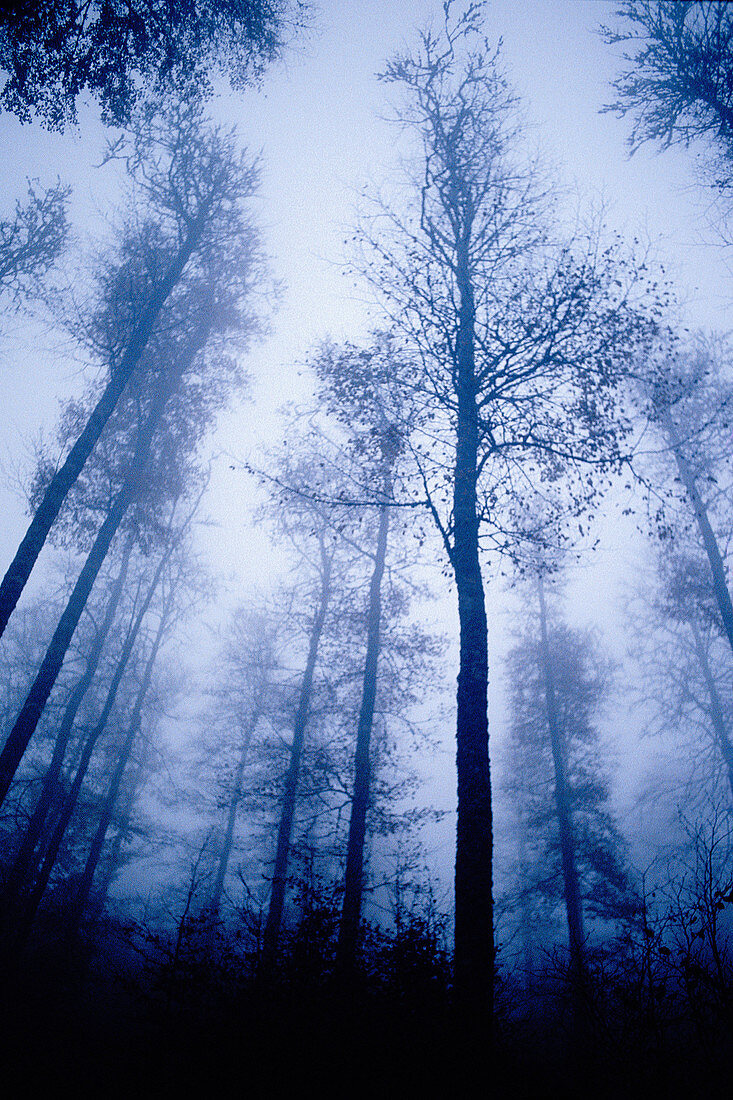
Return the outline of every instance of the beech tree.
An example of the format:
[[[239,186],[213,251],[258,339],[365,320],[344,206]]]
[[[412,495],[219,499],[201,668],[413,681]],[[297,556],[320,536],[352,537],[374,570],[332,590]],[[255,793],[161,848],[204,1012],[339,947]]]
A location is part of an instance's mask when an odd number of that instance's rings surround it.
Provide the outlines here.
[[[314,682],[322,637],[338,584],[337,553],[339,538],[331,507],[307,495],[293,499],[285,489],[285,496],[279,500],[281,529],[294,547],[305,575],[305,589],[299,616],[304,618],[307,648],[292,719],[292,736],[288,752],[289,761],[282,789],[271,890],[263,941],[263,962],[266,969],[271,967],[275,959],[283,916],[292,839],[305,738],[313,704]],[[286,462],[286,484],[318,485],[317,463],[296,460],[296,469]]]
[[[342,913],[339,935],[339,963],[346,970],[353,965],[361,916],[368,812],[372,801],[371,778],[372,761],[370,747],[378,686],[378,671],[382,641],[382,590],[388,553],[390,514],[399,507],[394,495],[400,457],[406,447],[406,437],[413,426],[406,393],[398,387],[405,373],[398,363],[400,352],[388,334],[380,333],[371,348],[325,346],[314,365],[321,384],[319,401],[340,423],[345,432],[344,449],[351,459],[350,469],[356,459],[358,484],[351,487],[352,507],[362,507],[372,499],[377,518],[375,547],[366,551],[371,565],[368,600],[365,618],[366,642],[362,688],[355,741],[353,785],[349,820]],[[346,502],[350,499],[349,488],[345,485],[338,495]]]
[[[673,814],[679,807],[692,817],[701,799],[721,803],[733,799],[733,661],[710,584],[708,564],[700,548],[689,537],[677,539],[673,548],[664,541],[655,548],[652,572],[631,592],[627,613],[633,631],[630,651],[639,669],[637,695],[645,717],[645,732],[666,742],[665,759],[671,765],[666,774],[651,776],[656,792],[664,784],[674,788],[666,792],[674,798]]]
[[[429,425],[415,454],[430,514],[438,527],[457,589],[460,637],[457,713],[458,818],[455,885],[455,985],[457,1000],[474,1022],[491,1013],[493,978],[492,822],[487,709],[488,664],[486,599],[481,564],[481,545],[510,551],[519,537],[544,537],[541,529],[519,531],[512,524],[529,484],[564,480],[563,510],[577,517],[601,486],[601,473],[619,457],[623,420],[619,413],[616,388],[631,349],[655,326],[653,310],[646,321],[629,297],[638,275],[613,244],[603,248],[594,232],[567,240],[549,230],[553,206],[548,186],[531,159],[521,154],[515,100],[495,52],[483,41],[480,5],[472,4],[459,16],[448,2],[442,29],[421,34],[418,49],[394,57],[381,76],[403,94],[396,118],[413,145],[412,199],[404,206],[383,201],[361,233],[364,269],[420,368],[410,385],[421,394]]]

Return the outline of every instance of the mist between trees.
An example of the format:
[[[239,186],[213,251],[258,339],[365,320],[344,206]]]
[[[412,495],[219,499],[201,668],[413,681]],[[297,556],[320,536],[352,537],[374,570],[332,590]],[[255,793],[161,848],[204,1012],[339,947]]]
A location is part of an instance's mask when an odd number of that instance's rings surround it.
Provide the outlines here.
[[[500,45],[486,38],[486,5],[447,3],[380,72],[401,155],[400,178],[368,191],[351,239],[350,271],[372,303],[370,335],[324,339],[300,352],[311,393],[282,407],[269,445],[222,456],[216,436],[221,417],[250,398],[251,353],[276,329],[281,288],[272,274],[258,196],[263,159],[213,117],[211,76],[226,75],[236,90],[268,78],[267,66],[312,24],[303,4],[158,5],[115,7],[50,5],[0,16],[4,110],[57,130],[76,123],[79,96],[92,95],[111,134],[100,165],[118,179],[104,243],[82,253],[69,238],[68,187],[27,183],[0,231],[0,291],[6,320],[54,326],[83,365],[83,387],[64,398],[56,427],[39,443],[23,481],[29,521],[0,585],[0,899],[6,1047],[23,1071],[118,1071],[151,1085],[170,1076],[209,1085],[237,1073],[277,1086],[304,1078],[325,1085],[340,1066],[376,1085],[388,1072],[399,1087],[463,1087],[473,1076],[522,1096],[550,1089],[610,1096],[723,1081],[733,1039],[733,618],[729,566],[733,525],[730,337],[685,327],[682,296],[648,250],[591,211],[569,218],[560,182],[534,152]],[[699,143],[723,238],[728,230],[733,15],[724,4],[625,0],[601,35],[628,51],[611,110],[633,116],[630,145]],[[205,554],[211,484],[223,468],[257,503],[236,518],[243,574],[228,583]],[[578,614],[575,586],[580,571],[604,584],[597,562],[611,525],[627,531],[632,574],[613,592],[615,625]]]

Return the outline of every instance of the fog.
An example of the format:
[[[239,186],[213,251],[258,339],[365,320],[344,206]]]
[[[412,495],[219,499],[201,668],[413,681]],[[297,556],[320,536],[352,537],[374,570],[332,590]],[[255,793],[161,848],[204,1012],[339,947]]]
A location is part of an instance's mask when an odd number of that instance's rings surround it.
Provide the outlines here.
[[[41,1088],[60,1070],[107,1088],[111,1074],[143,1091],[191,1082],[216,1093],[237,1077],[261,1087],[375,1088],[467,1090],[478,1072],[502,1094],[626,1095],[719,1086],[730,1060],[733,753],[731,547],[730,134],[728,119],[733,22],[724,5],[551,0],[444,6],[427,0],[292,4],[264,5],[277,43],[270,58],[265,32],[203,11],[175,45],[155,93],[160,54],[121,67],[121,32],[102,48],[115,60],[79,93],[59,83],[55,40],[34,30],[25,48],[26,108],[0,103],[0,356],[2,360],[0,645],[2,950],[6,1055]],[[667,34],[713,35],[715,96],[699,97],[690,57],[691,105],[670,107],[658,77],[622,88],[639,48],[601,30],[649,32],[650,11]],[[0,66],[8,82],[21,45],[0,22]],[[139,6],[153,44],[155,0]]]

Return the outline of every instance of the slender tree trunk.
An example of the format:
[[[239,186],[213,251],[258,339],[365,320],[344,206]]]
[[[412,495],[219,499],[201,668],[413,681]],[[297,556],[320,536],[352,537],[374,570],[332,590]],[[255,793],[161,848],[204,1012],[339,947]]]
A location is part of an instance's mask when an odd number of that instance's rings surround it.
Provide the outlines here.
[[[709,713],[713,728],[726,768],[732,796],[733,796],[733,745],[731,744],[729,728],[724,716],[724,712],[721,700],[706,651],[696,624],[693,619],[690,619],[690,626],[693,636],[696,654],[707,689],[710,702]]]
[[[127,731],[105,799],[102,812],[88,856],[69,920],[69,933],[74,935],[88,901],[93,880],[118,797],[123,775],[131,753],[135,738],[140,730],[142,710],[150,685],[157,656],[165,634],[172,605],[172,596],[161,614],[159,626],[148,658]]]
[[[696,479],[685,456],[679,435],[669,413],[665,412],[663,419],[663,425],[670,442],[681,480],[690,499],[695,514],[703,545],[710,565],[713,584],[713,591],[721,617],[724,630],[733,651],[733,604],[726,581],[724,564],[717,540],[710,522],[707,509],[698,489]]]
[[[525,993],[531,994],[534,986],[534,941],[532,925],[532,915],[529,894],[527,887],[527,834],[526,823],[522,812],[518,810],[517,833],[517,849],[518,863],[521,875],[520,884],[521,891],[520,898],[520,932],[523,956]]]
[[[122,845],[128,830],[137,793],[142,785],[147,767],[148,755],[144,748],[140,755],[134,776],[128,785],[123,807],[117,814],[117,829],[108,854],[104,862],[104,870],[95,892],[95,902],[98,913],[102,911],[106,902],[110,887],[121,864],[122,856]]]
[[[219,856],[216,880],[214,886],[211,897],[210,908],[213,915],[217,916],[219,912],[223,890],[231,854],[238,807],[241,800],[243,777],[252,737],[260,718],[260,711],[255,709],[245,729],[234,779],[233,786],[229,802],[226,829]]]
[[[464,1020],[470,1020],[478,1032],[493,1015],[493,989],[494,967],[492,873],[492,815],[488,739],[488,649],[485,598],[479,558],[477,494],[477,473],[479,432],[474,353],[474,315],[473,292],[463,243],[458,254],[458,284],[460,296],[459,327],[456,348],[456,367],[458,407],[453,507],[454,535],[452,562],[457,587],[460,636],[456,739],[458,810],[455,877],[455,988],[457,1007]]]
[[[555,776],[555,799],[559,828],[564,891],[571,962],[576,987],[584,975],[584,935],[582,902],[579,881],[567,766],[567,748],[558,709],[552,657],[549,641],[543,579],[537,576],[540,617],[541,646],[547,720],[551,743]]]
[[[199,242],[206,221],[203,214],[193,225],[189,234],[170,263],[166,274],[158,287],[151,295],[130,336],[127,346],[119,364],[115,365],[105,390],[64,463],[52,479],[9,568],[0,584],[0,633],[1,637],[65,499],[82,470],[143,354],[165,302],[178,282],[188,261]]]
[[[37,910],[46,888],[67,828],[76,807],[81,789],[97,742],[105,730],[116,700],[118,690],[125,672],[144,618],[148,610],[169,554],[168,550],[161,560],[145,599],[130,628],[117,664],[99,719],[85,742],[72,785],[64,801],[61,813],[44,856],[43,863],[26,904],[20,928],[20,938],[26,938],[34,920]]]
[[[75,630],[112,541],[128,508],[137,495],[139,483],[149,460],[154,434],[162,419],[166,403],[207,338],[210,326],[207,321],[192,340],[186,352],[167,378],[160,380],[160,387],[153,400],[151,410],[139,434],[135,452],[124,483],[99,531],[55,632],[35,680],[0,755],[0,806],[4,801],[16,771],[37,726],[61,668]]]
[[[332,560],[322,543],[321,550],[322,569],[320,598],[311,629],[308,654],[299,696],[299,701],[294,722],[289,766],[285,781],[277,841],[277,845],[270,901],[263,939],[263,962],[266,970],[271,966],[276,953],[283,913],[289,855],[295,812],[300,765],[307,724],[310,712],[313,682],[320,640],[331,595],[331,576]]]
[[[24,884],[32,869],[34,854],[43,830],[51,806],[58,790],[60,776],[69,739],[77,713],[96,673],[107,636],[114,620],[124,587],[130,559],[136,538],[136,533],[130,532],[122,557],[121,565],[107,604],[104,619],[96,633],[92,647],[87,657],[85,671],[77,682],[69,698],[58,730],[51,762],[45,776],[42,790],[11,871],[6,888],[6,895],[10,904]]]
[[[342,914],[339,931],[338,962],[341,968],[348,969],[353,965],[361,914],[367,810],[370,800],[370,744],[376,695],[381,623],[381,588],[385,565],[389,523],[389,507],[385,503],[380,508],[377,544],[370,587],[367,620],[367,640],[362,695],[357,731],[354,764],[354,783],[349,828]]]

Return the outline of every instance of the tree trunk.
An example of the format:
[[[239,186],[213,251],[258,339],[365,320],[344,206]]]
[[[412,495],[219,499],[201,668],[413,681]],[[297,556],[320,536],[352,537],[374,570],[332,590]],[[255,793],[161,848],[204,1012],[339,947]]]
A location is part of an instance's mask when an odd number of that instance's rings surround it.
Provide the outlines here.
[[[708,693],[710,702],[709,713],[714,732],[725,764],[733,797],[733,745],[731,745],[729,728],[724,717],[723,707],[707,654],[695,622],[691,618],[690,625],[693,636],[696,653]]]
[[[129,782],[123,807],[117,814],[117,829],[108,855],[105,860],[103,874],[95,892],[95,904],[97,911],[101,912],[106,902],[110,887],[121,865],[122,859],[122,846],[128,830],[137,794],[144,780],[148,762],[147,746],[143,746],[143,750],[140,754],[134,778]]]
[[[558,709],[552,658],[549,642],[543,580],[537,576],[540,616],[542,670],[545,686],[546,711],[551,743],[555,776],[555,799],[559,828],[564,891],[572,971],[577,990],[584,973],[584,935],[582,902],[579,882],[567,766],[567,748]]]
[[[200,217],[170,263],[160,286],[154,291],[133,330],[120,363],[113,369],[105,390],[64,463],[52,479],[0,586],[0,633],[1,637],[65,499],[78,477],[114,410],[146,347],[164,304],[180,278],[186,265],[198,243],[205,224],[205,217]],[[4,790],[0,796],[0,803],[6,794]]]
[[[381,587],[385,565],[389,523],[389,506],[383,503],[380,509],[377,545],[370,587],[367,620],[367,639],[362,697],[357,730],[354,764],[354,783],[349,828],[342,914],[339,931],[338,961],[340,968],[349,969],[354,962],[362,902],[366,820],[370,799],[370,744],[376,695],[381,623]]]
[[[217,916],[220,908],[224,885],[232,849],[237,812],[241,798],[243,777],[251,740],[260,718],[260,713],[256,708],[245,729],[228,809],[226,829],[220,852],[217,871],[217,875],[210,902],[210,908],[213,915]]]
[[[467,259],[461,246],[458,259],[458,284],[460,296],[459,326],[456,347],[456,385],[458,401],[453,507],[454,531],[452,562],[457,587],[460,634],[459,667],[457,694],[456,756],[458,793],[455,880],[455,994],[459,1014],[479,1032],[493,1013],[494,958],[492,876],[492,817],[488,739],[488,651],[485,597],[479,559],[477,495],[477,473],[479,432],[474,353],[474,304]]]
[[[130,559],[136,538],[136,532],[131,532],[123,553],[120,569],[114,584],[106,607],[104,620],[97,631],[90,651],[87,657],[85,671],[77,682],[68,700],[58,731],[50,764],[45,776],[42,790],[10,873],[6,889],[6,895],[10,904],[30,875],[33,864],[33,857],[44,827],[51,806],[59,786],[59,780],[69,739],[77,713],[96,673],[106,639],[113,622],[124,587]]]
[[[140,729],[142,710],[150,685],[159,649],[164,637],[173,601],[172,596],[162,611],[159,626],[146,665],[126,734],[108,789],[99,823],[90,849],[69,920],[68,930],[71,935],[75,933],[88,901],[95,873],[117,801],[122,780],[136,736]]]
[[[160,379],[160,389],[155,395],[149,415],[139,434],[135,451],[122,488],[116,496],[109,513],[101,527],[60,620],[35,680],[0,755],[0,806],[3,803],[21,759],[36,728],[61,668],[75,630],[112,541],[128,508],[136,496],[139,482],[149,460],[153,438],[164,412],[167,401],[207,338],[209,327],[203,326],[168,379]]]
[[[97,723],[85,742],[72,785],[64,801],[61,813],[46,851],[42,866],[28,900],[20,928],[20,937],[25,938],[29,932],[39,905],[47,886],[51,872],[55,864],[62,841],[76,806],[95,746],[105,729],[116,700],[117,693],[135,644],[142,622],[148,610],[169,554],[169,550],[161,559],[143,604],[137,613],[128,633],[106,696],[105,703]]]
[[[300,763],[310,711],[313,681],[320,640],[331,595],[330,585],[332,560],[321,542],[321,589],[319,602],[311,629],[308,654],[299,696],[299,701],[294,722],[289,766],[285,781],[277,841],[277,845],[270,901],[263,939],[263,961],[266,971],[274,961],[280,932],[287,879],[288,860],[295,812]]]
[[[681,440],[669,413],[663,415],[663,425],[670,442],[680,476],[694,510],[704,549],[707,555],[711,570],[714,594],[722,620],[723,627],[733,651],[733,605],[726,581],[724,565],[716,537],[712,528],[706,507],[699,492],[695,477],[683,452]]]

